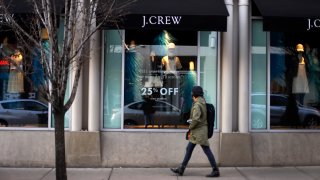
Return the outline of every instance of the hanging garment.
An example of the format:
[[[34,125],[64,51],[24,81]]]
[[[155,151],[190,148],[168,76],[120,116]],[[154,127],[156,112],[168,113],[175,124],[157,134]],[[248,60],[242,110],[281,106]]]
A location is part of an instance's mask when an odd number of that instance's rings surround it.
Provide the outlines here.
[[[308,81],[306,73],[305,64],[303,63],[299,63],[298,69],[298,73],[296,77],[293,78],[293,82],[292,93],[309,93],[309,88]]]

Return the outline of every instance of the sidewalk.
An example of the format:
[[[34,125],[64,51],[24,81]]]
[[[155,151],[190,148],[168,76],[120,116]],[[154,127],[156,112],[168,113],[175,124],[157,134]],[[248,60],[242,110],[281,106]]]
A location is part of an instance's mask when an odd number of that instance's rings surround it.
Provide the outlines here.
[[[184,176],[176,176],[167,168],[68,168],[68,179],[71,180],[206,180],[212,178],[206,178],[205,175],[209,173],[211,169],[209,168],[187,168],[185,172]],[[305,180],[320,180],[320,166],[301,166],[297,167],[224,167],[220,168],[221,173],[221,177],[214,179],[229,180]],[[0,167],[0,180],[55,180],[55,168],[10,168]]]

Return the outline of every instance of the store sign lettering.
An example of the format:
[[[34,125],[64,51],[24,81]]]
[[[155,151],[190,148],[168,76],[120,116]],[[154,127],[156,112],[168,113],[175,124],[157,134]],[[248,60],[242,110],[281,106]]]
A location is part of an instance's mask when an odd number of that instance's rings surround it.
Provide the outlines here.
[[[179,25],[182,18],[182,16],[142,16],[142,28],[146,27],[148,25]]]
[[[307,31],[312,30],[310,29],[315,29],[319,28],[320,30],[320,19],[308,19],[308,24]]]

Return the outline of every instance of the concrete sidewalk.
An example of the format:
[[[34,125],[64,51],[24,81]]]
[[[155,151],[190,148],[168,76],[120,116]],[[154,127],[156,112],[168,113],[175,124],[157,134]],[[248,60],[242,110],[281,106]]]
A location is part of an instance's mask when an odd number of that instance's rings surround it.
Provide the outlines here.
[[[150,180],[200,180],[211,179],[204,176],[209,173],[211,169],[209,168],[187,168],[185,172],[184,176],[177,176],[170,171],[169,168],[68,168],[68,179],[71,180]],[[221,177],[214,179],[231,180],[282,180],[286,179],[295,180],[320,180],[320,166],[301,166],[297,167],[224,167],[220,168],[221,173]],[[10,168],[0,167],[0,180],[55,180],[55,168]]]

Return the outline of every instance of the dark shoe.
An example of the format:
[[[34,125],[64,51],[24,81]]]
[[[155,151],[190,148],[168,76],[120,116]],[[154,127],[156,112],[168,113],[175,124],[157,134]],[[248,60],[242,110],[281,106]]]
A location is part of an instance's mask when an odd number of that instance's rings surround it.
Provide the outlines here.
[[[185,170],[185,166],[180,165],[179,167],[175,168],[170,168],[171,171],[181,176],[183,176],[184,170]]]
[[[219,170],[214,170],[209,174],[205,176],[208,177],[219,177],[220,175],[220,174]]]

